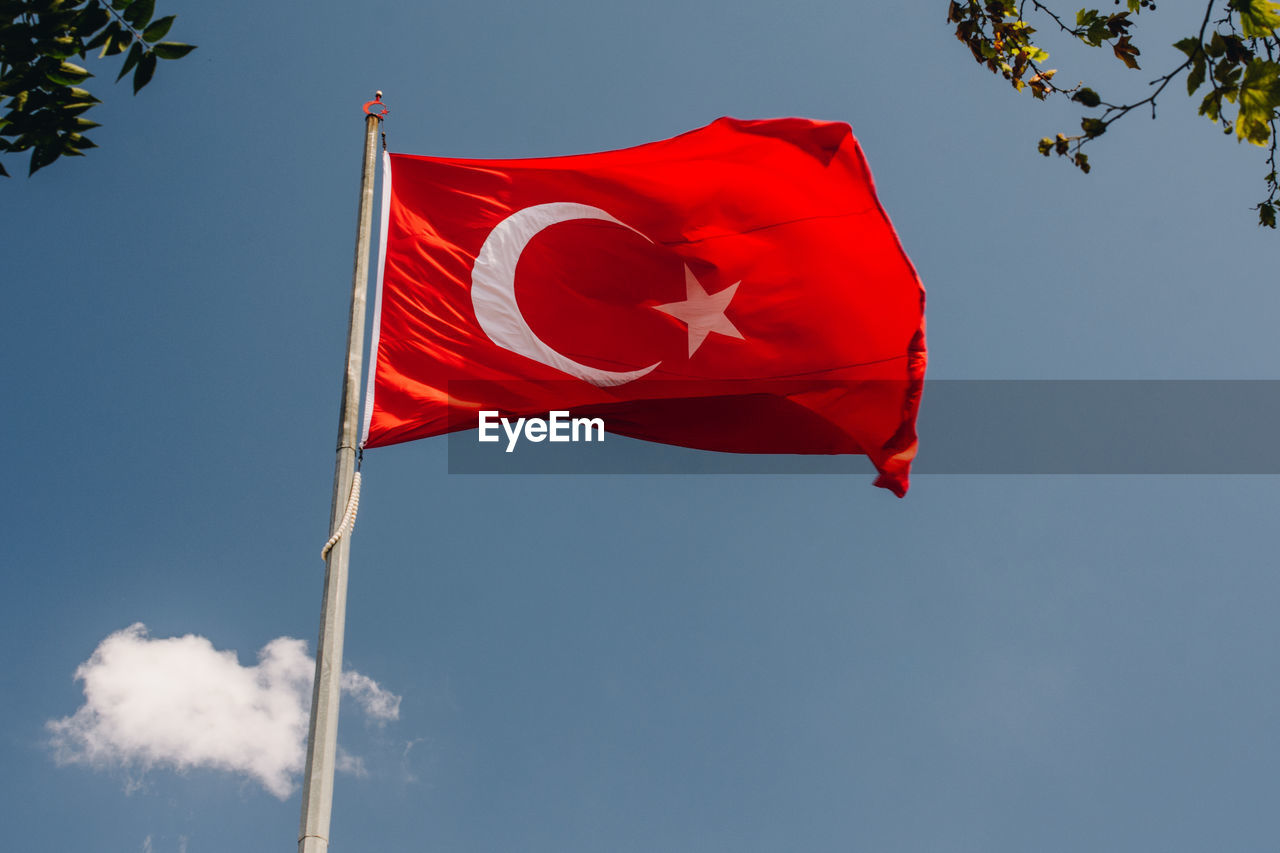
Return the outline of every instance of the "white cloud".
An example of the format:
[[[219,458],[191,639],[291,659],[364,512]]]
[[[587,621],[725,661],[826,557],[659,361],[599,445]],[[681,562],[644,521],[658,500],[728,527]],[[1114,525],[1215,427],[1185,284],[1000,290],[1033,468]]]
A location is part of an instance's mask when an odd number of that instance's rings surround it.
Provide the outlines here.
[[[144,838],[142,848],[142,853],[153,853],[154,849],[152,839],[152,835],[149,835]],[[187,853],[187,846],[188,840],[186,835],[180,835],[178,838],[177,853]]]
[[[355,671],[344,671],[341,677],[341,686],[343,691],[353,696],[368,716],[380,722],[399,719],[400,697],[385,690],[372,679]]]
[[[339,749],[337,753],[337,762],[336,767],[339,771],[350,773],[358,778],[367,778],[369,774],[362,757],[354,756],[344,750]]]
[[[145,626],[139,623],[106,637],[74,676],[84,684],[85,704],[71,716],[46,723],[58,763],[82,763],[97,767],[213,768],[246,775],[283,800],[291,794],[303,767],[314,666],[303,641],[283,636],[271,641],[259,652],[257,666],[242,666],[233,651],[217,651],[208,639],[192,635],[164,639],[148,637]],[[368,716],[380,722],[399,718],[399,698],[359,672],[343,674],[342,684]],[[342,768],[360,772],[360,760],[348,758]]]

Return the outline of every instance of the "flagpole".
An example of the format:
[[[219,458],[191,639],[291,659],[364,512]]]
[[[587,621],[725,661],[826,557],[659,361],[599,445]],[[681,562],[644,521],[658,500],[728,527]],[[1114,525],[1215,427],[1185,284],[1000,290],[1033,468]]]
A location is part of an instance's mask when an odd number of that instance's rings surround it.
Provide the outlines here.
[[[309,728],[298,847],[299,853],[326,853],[328,847],[336,756],[350,540],[345,534],[328,550]],[[372,218],[377,131],[382,115],[369,110],[371,105],[381,106],[381,91],[373,102],[366,103],[365,138],[344,377],[342,391],[329,531],[336,534],[346,513],[355,478],[357,455],[359,401]]]

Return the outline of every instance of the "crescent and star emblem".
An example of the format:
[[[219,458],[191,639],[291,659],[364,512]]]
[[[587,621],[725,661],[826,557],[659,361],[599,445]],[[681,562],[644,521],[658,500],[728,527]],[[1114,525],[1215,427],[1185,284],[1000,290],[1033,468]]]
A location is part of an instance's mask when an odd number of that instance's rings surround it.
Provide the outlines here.
[[[539,338],[521,313],[515,294],[515,271],[521,254],[534,236],[553,224],[580,219],[602,220],[620,225],[652,242],[647,236],[596,207],[571,202],[554,202],[527,207],[508,216],[491,231],[477,255],[473,268],[471,294],[474,311],[481,328],[496,345],[599,387],[618,386],[641,378],[659,366],[661,361],[636,370],[612,371],[595,368],[576,361],[555,350]],[[688,328],[688,354],[691,358],[711,332],[740,339],[744,337],[727,317],[725,312],[741,281],[710,295],[685,264],[686,300],[651,306],[682,321]]]

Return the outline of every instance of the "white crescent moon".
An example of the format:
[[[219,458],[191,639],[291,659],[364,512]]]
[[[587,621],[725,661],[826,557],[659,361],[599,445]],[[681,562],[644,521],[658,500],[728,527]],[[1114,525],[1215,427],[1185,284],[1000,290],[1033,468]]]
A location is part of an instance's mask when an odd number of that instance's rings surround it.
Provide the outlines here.
[[[552,224],[579,219],[596,219],[614,223],[640,233],[599,208],[578,203],[557,202],[531,206],[513,213],[493,228],[478,253],[473,268],[471,294],[474,311],[481,328],[495,344],[597,386],[608,387],[624,384],[644,376],[660,365],[661,361],[633,371],[611,371],[594,368],[568,358],[538,338],[521,313],[515,296],[515,270],[522,252],[535,235]]]

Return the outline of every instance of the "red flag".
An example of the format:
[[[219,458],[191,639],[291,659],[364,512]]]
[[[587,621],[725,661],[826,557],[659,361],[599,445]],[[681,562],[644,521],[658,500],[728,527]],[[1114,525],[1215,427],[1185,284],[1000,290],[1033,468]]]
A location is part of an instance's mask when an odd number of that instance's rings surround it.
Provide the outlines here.
[[[915,421],[926,362],[922,286],[879,202],[862,151],[847,125],[798,119],[743,121],[725,118],[669,140],[598,154],[522,160],[468,160],[391,154],[386,157],[382,277],[375,310],[375,359],[366,410],[366,447],[382,446],[476,426],[480,409],[527,417],[558,409],[603,418],[610,432],[688,447],[750,453],[866,453],[881,473],[876,483],[904,495],[916,446]]]

